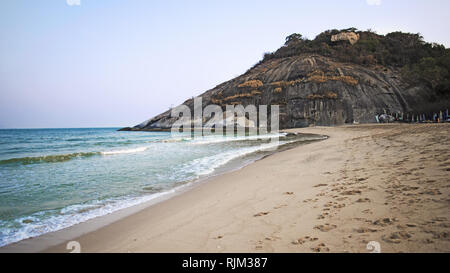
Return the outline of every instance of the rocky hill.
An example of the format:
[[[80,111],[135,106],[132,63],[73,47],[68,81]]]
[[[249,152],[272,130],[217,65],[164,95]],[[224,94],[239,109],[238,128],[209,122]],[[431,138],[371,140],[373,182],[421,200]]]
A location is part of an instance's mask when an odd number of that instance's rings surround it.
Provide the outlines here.
[[[201,95],[204,106],[211,104],[220,105],[224,110],[226,105],[280,105],[280,128],[304,127],[311,125],[338,125],[348,123],[370,123],[376,121],[375,116],[384,113],[396,115],[407,114],[418,114],[444,109],[450,105],[450,50],[441,45],[426,43],[419,34],[395,32],[383,36],[370,31],[358,31],[354,28],[343,30],[331,30],[321,33],[313,40],[304,39],[300,34],[293,34],[287,37],[285,45],[273,53],[266,53],[261,61],[244,74],[217,86]],[[170,117],[170,110],[135,126],[124,130],[148,130],[169,129],[177,118]],[[193,109],[193,100],[190,99],[183,103]]]

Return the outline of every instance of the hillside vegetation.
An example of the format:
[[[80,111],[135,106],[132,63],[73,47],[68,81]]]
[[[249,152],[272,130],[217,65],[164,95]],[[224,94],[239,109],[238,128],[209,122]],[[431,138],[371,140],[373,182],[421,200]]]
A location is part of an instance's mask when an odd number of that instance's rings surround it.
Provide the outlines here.
[[[294,56],[306,53],[313,53],[332,58],[338,61],[367,66],[380,65],[400,68],[402,77],[412,84],[424,83],[439,94],[447,96],[450,94],[450,50],[439,44],[425,42],[420,34],[416,34],[399,32],[393,32],[386,35],[380,35],[370,30],[366,31],[360,31],[354,28],[339,30],[328,30],[318,35],[315,39],[311,40],[305,38],[300,34],[295,33],[287,37],[284,46],[272,53],[266,53],[263,58],[257,65],[269,60]],[[359,35],[359,39],[354,45],[344,40],[336,42],[332,41],[331,36],[345,32],[353,32]]]

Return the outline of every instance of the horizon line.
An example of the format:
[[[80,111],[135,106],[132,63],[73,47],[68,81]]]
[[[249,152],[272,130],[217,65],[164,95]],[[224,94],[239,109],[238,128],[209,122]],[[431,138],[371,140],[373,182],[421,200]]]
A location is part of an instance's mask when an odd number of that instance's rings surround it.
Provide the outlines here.
[[[97,127],[16,127],[4,128],[0,128],[0,130],[23,130],[42,129],[98,129],[102,128],[106,129],[111,128],[123,128],[128,126],[99,126]]]

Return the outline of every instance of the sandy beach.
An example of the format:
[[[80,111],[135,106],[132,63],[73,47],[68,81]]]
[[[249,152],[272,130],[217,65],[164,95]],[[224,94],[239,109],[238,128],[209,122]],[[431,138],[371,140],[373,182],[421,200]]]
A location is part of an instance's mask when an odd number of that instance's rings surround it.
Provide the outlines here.
[[[82,252],[371,252],[366,247],[370,241],[379,242],[381,252],[450,252],[450,173],[449,124],[388,124],[383,125],[362,125],[335,127],[315,127],[288,130],[295,132],[329,135],[329,139],[301,146],[274,154],[236,171],[219,176],[184,193],[152,206],[74,239],[81,244]],[[68,252],[64,243],[47,249],[46,252]]]

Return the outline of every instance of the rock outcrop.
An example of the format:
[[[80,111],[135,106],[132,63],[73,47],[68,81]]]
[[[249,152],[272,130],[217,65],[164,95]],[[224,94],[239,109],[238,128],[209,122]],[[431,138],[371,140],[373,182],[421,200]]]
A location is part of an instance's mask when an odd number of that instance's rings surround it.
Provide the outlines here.
[[[378,65],[372,62],[363,65],[316,53],[301,53],[293,55],[289,52],[295,52],[296,48],[304,52],[303,41],[298,43],[283,47],[270,58],[266,58],[242,75],[221,84],[201,95],[203,106],[213,104],[218,105],[225,111],[227,105],[256,105],[279,105],[280,115],[280,128],[306,127],[312,125],[336,125],[358,123],[372,123],[377,121],[376,116],[380,114],[395,114],[420,111],[433,103],[439,95],[428,85],[421,82],[412,83],[405,80],[402,76],[402,67]],[[171,111],[166,111],[132,128],[125,130],[153,130],[170,129],[178,117],[171,117]],[[316,39],[318,44],[327,52],[329,47],[334,46],[343,52],[349,52],[345,47],[352,46],[332,41],[349,41],[352,45],[358,41],[360,35],[353,32],[341,32],[328,37],[328,46]],[[193,111],[194,105],[194,99],[189,99],[183,103]],[[365,36],[377,34],[366,33]]]
[[[305,55],[279,59],[275,59],[259,65],[243,75],[219,85],[201,95],[204,105],[215,104],[225,108],[226,105],[241,104],[245,106],[250,104],[259,105],[280,105],[280,124],[281,128],[302,127],[312,125],[336,125],[356,122],[365,123],[376,122],[375,116],[384,112],[398,113],[411,111],[422,102],[429,100],[430,94],[429,90],[424,87],[406,85],[398,76],[398,71],[381,67],[376,67],[372,69],[353,64],[345,64],[336,62],[329,58],[317,55]],[[178,118],[170,117],[170,110],[134,127],[137,129],[169,129]],[[183,103],[193,110],[193,100],[191,99]]]
[[[342,32],[335,35],[332,35],[331,40],[332,42],[343,41],[349,41],[351,45],[354,45],[360,39],[360,35],[353,32]]]

